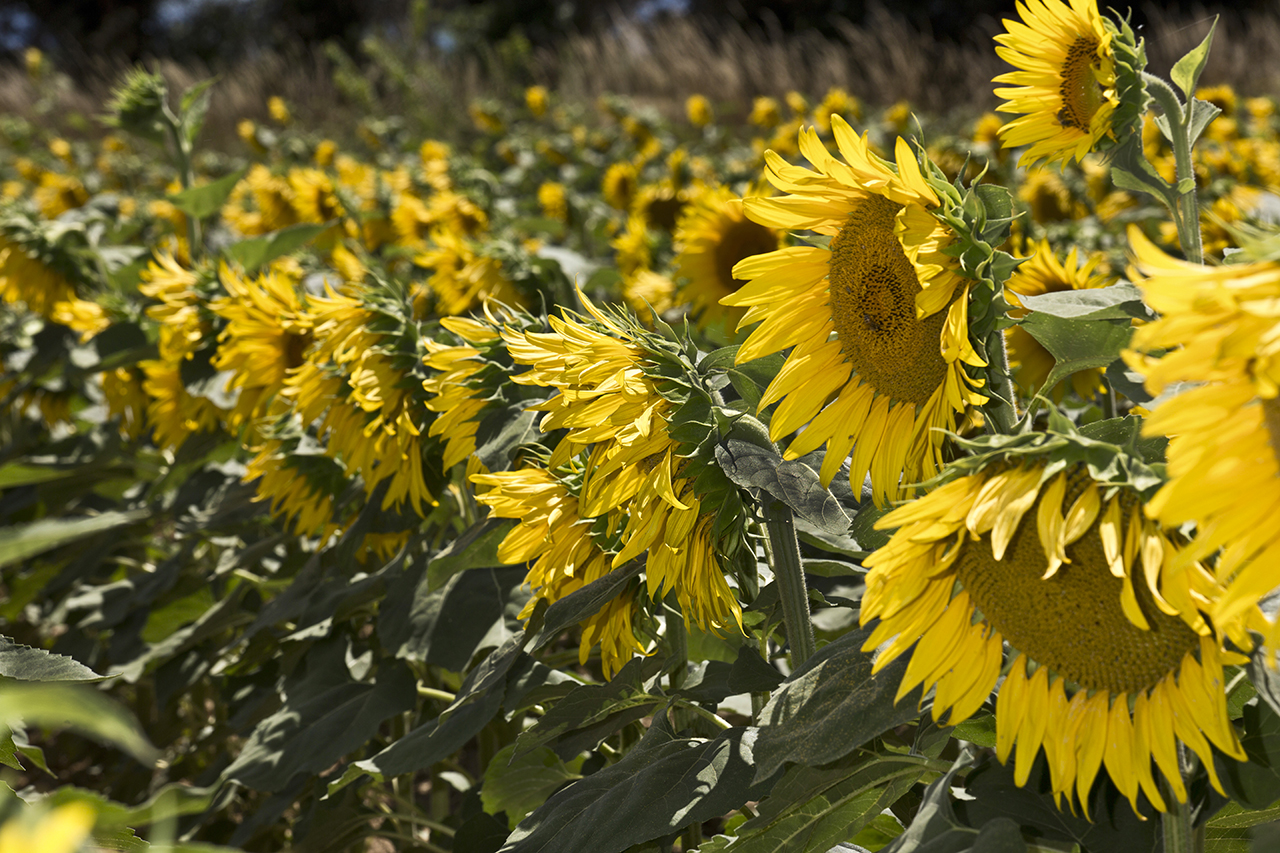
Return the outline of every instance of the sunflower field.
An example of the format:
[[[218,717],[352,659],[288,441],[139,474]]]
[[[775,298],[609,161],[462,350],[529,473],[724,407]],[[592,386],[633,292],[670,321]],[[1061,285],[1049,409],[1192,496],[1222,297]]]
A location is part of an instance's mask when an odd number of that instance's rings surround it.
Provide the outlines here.
[[[223,151],[201,144],[218,80],[183,88],[140,66],[117,80],[94,134],[68,139],[6,117],[0,130],[0,802],[0,853],[100,851],[543,852],[1246,853],[1280,848],[1280,117],[1276,99],[1201,84],[1215,27],[1163,77],[1149,72],[1141,33],[1090,0],[1026,0],[996,39],[998,111],[957,120],[917,118],[909,103],[874,109],[841,87],[731,105],[691,92],[679,117],[619,96],[576,102],[538,85],[468,104],[468,131],[452,140],[416,137],[392,117],[371,117],[342,145],[296,118],[280,96]],[[57,75],[34,50],[26,70],[37,82]]]

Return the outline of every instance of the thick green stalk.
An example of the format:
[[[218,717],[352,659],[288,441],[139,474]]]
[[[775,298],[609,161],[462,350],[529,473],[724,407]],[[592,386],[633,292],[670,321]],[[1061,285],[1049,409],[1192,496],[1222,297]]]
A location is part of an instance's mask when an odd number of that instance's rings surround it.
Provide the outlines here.
[[[1162,780],[1161,791],[1168,810],[1161,815],[1164,853],[1203,853],[1205,846],[1205,835],[1203,827],[1197,829],[1193,826],[1191,802],[1179,802],[1175,796],[1171,786]],[[1186,748],[1179,744],[1178,749],[1179,765],[1184,782],[1190,777]]]
[[[816,640],[810,614],[807,586],[802,565],[792,511],[784,502],[770,499],[764,508],[770,560],[777,580],[791,655],[791,665],[793,672],[816,652]]]
[[[1015,390],[1010,376],[1007,353],[1003,333],[995,329],[988,337],[986,342],[987,358],[995,360],[994,369],[987,372],[992,384],[990,402],[982,408],[987,419],[989,431],[1001,434],[1011,434],[1017,421],[1016,400]]]
[[[1198,264],[1203,262],[1203,253],[1195,176],[1191,152],[1190,125],[1193,110],[1191,104],[1183,105],[1172,87],[1162,79],[1144,72],[1143,77],[1149,92],[1164,113],[1172,136],[1171,143],[1175,159],[1177,185],[1189,179],[1188,188],[1185,192],[1175,189],[1178,195],[1174,219],[1177,226],[1181,248],[1187,260]]]

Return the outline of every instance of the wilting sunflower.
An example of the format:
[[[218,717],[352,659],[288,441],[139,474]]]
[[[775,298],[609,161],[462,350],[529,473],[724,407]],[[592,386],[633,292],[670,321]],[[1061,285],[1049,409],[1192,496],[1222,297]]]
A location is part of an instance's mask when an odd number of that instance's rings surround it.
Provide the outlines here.
[[[451,229],[433,229],[429,248],[414,259],[416,263],[433,271],[428,283],[434,295],[436,311],[444,315],[458,315],[477,308],[487,299],[494,299],[512,305],[524,305],[527,300],[504,274],[500,259],[481,254],[476,245]]]
[[[1093,273],[1103,257],[1095,254],[1081,266],[1078,261],[1076,246],[1072,248],[1065,261],[1059,261],[1048,241],[1041,241],[1034,255],[1019,268],[1006,284],[1009,302],[1017,308],[1009,313],[1011,317],[1018,318],[1026,315],[1017,296],[1033,296],[1057,292],[1104,287],[1112,282],[1115,278]],[[1010,365],[1016,382],[1024,395],[1031,396],[1040,390],[1055,364],[1055,359],[1033,336],[1020,326],[1013,326],[1004,331]],[[1089,400],[1095,397],[1101,388],[1102,370],[1097,368],[1076,372],[1071,379],[1071,386],[1082,399]],[[1051,390],[1050,395],[1055,402],[1061,401],[1066,389],[1065,379]]]
[[[780,232],[747,218],[740,199],[727,186],[705,187],[692,198],[679,219],[674,236],[676,252],[674,278],[683,279],[678,298],[691,304],[691,312],[701,324],[712,325],[727,317],[739,319],[744,311],[724,308],[719,301],[735,292],[745,283],[733,275],[733,268],[740,260],[778,250],[781,240]]]
[[[1112,43],[1117,33],[1099,13],[1095,0],[1070,0],[1070,5],[1059,0],[1026,0],[1017,4],[1022,22],[1004,20],[1007,32],[996,36],[998,55],[1018,70],[998,76],[993,82],[1011,84],[1015,88],[997,88],[996,97],[1009,99],[997,108],[1000,112],[1022,114],[1000,129],[1004,147],[1030,146],[1018,162],[1025,166],[1041,160],[1078,160],[1096,147],[1102,138],[1112,132],[1112,118],[1120,101],[1116,86],[1116,62]]]
[[[955,235],[929,212],[940,204],[906,141],[897,140],[897,169],[872,154],[843,118],[832,116],[832,129],[845,163],[831,156],[812,128],[800,131],[800,148],[817,172],[789,164],[768,151],[766,176],[786,197],[745,199],[746,216],[764,227],[811,231],[831,238],[829,248],[802,246],[781,249],[738,262],[731,274],[749,282],[720,303],[731,306],[751,306],[738,325],[762,321],[736,353],[739,363],[792,347],[784,366],[762,396],[761,408],[781,399],[769,427],[774,441],[806,426],[785,451],[789,460],[827,444],[821,478],[828,484],[852,449],[851,481],[857,489],[869,470],[876,503],[896,499],[904,488],[936,475],[942,463],[943,430],[954,430],[965,407],[987,401],[976,389],[985,382],[968,376],[963,365],[984,366],[968,338],[968,287],[957,273],[958,261],[944,253]]]
[[[1176,751],[1179,740],[1199,755],[1220,792],[1210,744],[1240,761],[1245,757],[1227,715],[1223,665],[1245,660],[1224,650],[1196,608],[1217,591],[1213,577],[1198,564],[1179,565],[1175,544],[1143,513],[1141,497],[1130,487],[1096,483],[1083,463],[1065,467],[1042,459],[986,466],[886,515],[876,527],[898,528],[888,543],[868,558],[867,593],[862,602],[862,622],[880,621],[863,648],[869,651],[892,639],[876,660],[877,670],[915,645],[897,698],[917,687],[936,688],[932,716],[954,725],[974,714],[997,686],[1007,642],[1016,656],[996,700],[997,758],[1005,762],[1016,743],[1015,782],[1025,784],[1036,754],[1044,747],[1055,799],[1075,794],[1087,814],[1090,788],[1102,766],[1136,811],[1139,790],[1161,811],[1167,808],[1152,771],[1152,759],[1180,803],[1187,800]]]
[[[311,343],[314,320],[308,312],[299,282],[284,270],[270,269],[253,278],[242,277],[224,264],[219,275],[229,295],[209,303],[210,310],[228,321],[218,336],[219,347],[211,363],[216,369],[233,373],[226,383],[227,391],[238,390],[238,401],[229,418],[230,425],[234,427],[267,413],[269,403],[283,387],[288,374],[302,365],[304,353]]]
[[[611,558],[591,535],[594,519],[583,517],[577,499],[553,473],[540,467],[514,471],[472,475],[472,482],[489,489],[476,499],[491,508],[495,517],[520,519],[498,548],[498,558],[505,563],[532,562],[525,581],[535,593],[518,616],[523,619],[529,617],[540,598],[552,603],[611,572]],[[581,623],[583,630],[579,649],[580,663],[585,663],[593,647],[600,644],[603,673],[608,679],[637,653],[646,654],[646,650],[636,637],[631,622],[636,607],[634,587],[619,595]]]
[[[1209,612],[1217,626],[1228,627],[1251,623],[1257,601],[1280,585],[1280,530],[1274,522],[1280,514],[1280,320],[1275,309],[1280,296],[1280,265],[1275,260],[1210,268],[1168,257],[1133,227],[1129,235],[1138,274],[1135,279],[1148,303],[1164,316],[1137,329],[1126,362],[1145,374],[1148,390],[1158,394],[1173,382],[1199,383],[1158,405],[1144,424],[1144,433],[1172,436],[1167,453],[1170,481],[1156,494],[1147,511],[1169,526],[1195,520],[1198,532],[1186,552],[1188,559],[1203,559],[1224,548],[1214,567],[1218,579],[1226,588]],[[1268,629],[1267,646],[1280,644],[1279,622]]]
[[[646,552],[646,579],[651,597],[660,598],[674,589],[685,617],[706,630],[741,632],[741,608],[728,585],[718,559],[711,529],[715,508],[703,512],[689,481],[681,477],[677,443],[666,433],[672,406],[644,370],[652,358],[638,340],[639,335],[608,318],[583,297],[591,318],[550,318],[551,333],[526,332],[509,327],[503,332],[513,361],[533,368],[513,378],[516,383],[554,388],[560,393],[530,408],[546,412],[539,426],[544,433],[566,428],[567,434],[553,452],[549,465],[559,467],[590,447],[581,493],[583,512],[590,517],[609,516],[612,532],[620,532],[626,545],[611,561],[614,568]]]
[[[487,366],[478,345],[499,341],[500,335],[493,322],[487,323],[468,318],[448,317],[441,320],[441,325],[464,341],[462,345],[452,346],[428,339],[424,342],[429,352],[423,362],[438,373],[422,382],[424,390],[434,395],[425,405],[428,409],[439,414],[429,429],[429,436],[445,436],[446,445],[442,466],[447,469],[475,453],[478,417],[487,405],[491,391],[471,387],[470,380]]]

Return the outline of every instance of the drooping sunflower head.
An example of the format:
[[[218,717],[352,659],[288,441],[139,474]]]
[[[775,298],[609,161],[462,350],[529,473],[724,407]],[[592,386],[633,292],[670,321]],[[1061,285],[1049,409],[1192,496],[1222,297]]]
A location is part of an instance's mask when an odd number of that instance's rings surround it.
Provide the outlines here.
[[[1050,293],[1103,287],[1113,282],[1115,278],[1094,272],[1102,260],[1102,255],[1094,255],[1082,264],[1078,260],[1077,248],[1073,247],[1065,259],[1060,261],[1046,239],[1037,246],[1035,254],[1012,275],[1006,284],[1008,301],[1015,306],[1021,306],[1018,295],[1034,296]],[[1019,325],[1005,329],[1005,340],[1014,380],[1025,395],[1031,396],[1039,392],[1055,363],[1053,356],[1033,336]],[[1096,396],[1101,387],[1102,368],[1079,371],[1071,378],[1071,387],[1082,399],[1089,400]],[[1065,380],[1049,391],[1055,403],[1061,400],[1066,390]],[[1025,316],[1026,310],[1019,307],[1009,313],[1014,318]]]
[[[1016,744],[1015,781],[1024,785],[1038,751],[1044,749],[1055,799],[1076,797],[1088,814],[1090,788],[1102,767],[1137,811],[1140,791],[1159,810],[1167,808],[1152,768],[1160,770],[1179,802],[1187,797],[1176,755],[1179,740],[1199,755],[1220,791],[1210,744],[1238,759],[1245,757],[1227,715],[1223,665],[1245,659],[1226,651],[1199,611],[1218,590],[1213,577],[1197,563],[1179,563],[1176,543],[1143,513],[1143,491],[1084,460],[1083,448],[1057,438],[1028,454],[990,455],[973,471],[888,514],[876,526],[897,529],[887,544],[868,558],[867,593],[862,602],[862,622],[880,621],[863,648],[869,651],[891,639],[876,661],[876,669],[916,645],[899,690],[899,699],[917,686],[936,689],[932,715],[954,725],[972,715],[986,702],[1003,670],[1007,673],[995,704],[998,759],[1006,761]],[[1004,649],[1007,643],[1013,662],[1006,669]]]
[[[978,390],[986,380],[970,376],[965,367],[986,365],[969,341],[968,289],[956,259],[947,253],[957,235],[932,212],[944,204],[925,177],[908,143],[898,139],[895,164],[877,158],[841,117],[832,116],[832,128],[843,160],[833,157],[812,129],[800,131],[800,149],[818,171],[793,166],[768,151],[766,178],[786,196],[744,200],[748,219],[770,228],[812,231],[830,239],[829,247],[803,246],[781,249],[740,261],[731,273],[748,283],[720,303],[748,308],[739,325],[762,321],[736,353],[739,363],[791,347],[787,362],[761,398],[761,408],[781,400],[769,426],[775,441],[808,424],[785,452],[791,459],[828,445],[821,476],[828,484],[852,449],[851,482],[858,488],[869,471],[877,504],[938,473],[942,460],[943,431],[953,430],[966,407],[987,401]]]
[[[1099,14],[1095,0],[1026,0],[1017,4],[1022,22],[1004,20],[1007,32],[996,36],[998,55],[1017,70],[995,77],[995,82],[1011,86],[994,90],[996,95],[1007,100],[998,110],[1021,115],[1000,129],[1004,147],[1029,146],[1018,162],[1025,166],[1039,161],[1080,160],[1087,152],[1114,144],[1131,132],[1147,101],[1140,75],[1146,61],[1142,46],[1126,23],[1119,26]]]
[[[1144,424],[1145,434],[1172,436],[1167,452],[1170,480],[1153,499],[1148,512],[1169,526],[1195,521],[1197,530],[1188,555],[1203,559],[1224,548],[1215,565],[1216,576],[1227,590],[1215,599],[1211,614],[1216,624],[1227,628],[1252,623],[1258,601],[1280,585],[1280,537],[1273,519],[1280,508],[1280,323],[1274,309],[1280,297],[1280,262],[1275,258],[1211,268],[1168,257],[1133,227],[1129,235],[1135,263],[1132,273],[1147,302],[1163,316],[1137,329],[1125,361],[1145,375],[1148,391],[1157,395],[1176,382],[1193,383],[1197,386],[1172,396],[1156,407]],[[1268,647],[1280,645],[1280,622],[1266,629]]]
[[[675,277],[683,280],[680,289],[681,300],[690,303],[692,312],[702,326],[714,324],[727,316],[735,320],[745,313],[740,309],[725,309],[719,301],[738,290],[745,282],[733,276],[733,268],[740,260],[778,250],[782,238],[777,230],[748,219],[739,198],[727,186],[704,187],[693,197],[677,223],[674,239],[677,254],[674,261]]]
[[[612,555],[604,550],[592,530],[596,520],[584,515],[573,487],[573,472],[535,468],[471,475],[472,482],[488,489],[476,499],[489,507],[495,517],[519,520],[500,545],[497,557],[505,563],[531,563],[525,582],[535,593],[519,616],[527,619],[540,598],[553,603],[610,572]],[[645,646],[637,639],[632,623],[637,607],[637,587],[633,583],[596,613],[583,620],[579,649],[580,663],[585,663],[593,647],[599,644],[604,675],[608,679],[636,653],[646,654]]]

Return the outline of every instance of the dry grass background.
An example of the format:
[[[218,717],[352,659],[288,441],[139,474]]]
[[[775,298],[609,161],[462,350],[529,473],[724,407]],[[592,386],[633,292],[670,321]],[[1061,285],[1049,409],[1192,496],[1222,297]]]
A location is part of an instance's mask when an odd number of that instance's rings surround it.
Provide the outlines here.
[[[233,143],[236,123],[243,118],[266,121],[266,98],[280,94],[304,123],[339,139],[350,137],[363,117],[401,116],[410,134],[451,137],[468,124],[463,106],[476,97],[515,98],[525,85],[541,82],[565,101],[591,101],[603,93],[626,95],[672,116],[682,114],[685,97],[696,92],[711,98],[723,120],[743,120],[757,95],[781,96],[791,89],[817,96],[838,85],[874,107],[906,100],[920,113],[940,115],[961,111],[970,116],[997,105],[990,80],[1007,68],[994,52],[990,37],[1002,29],[997,20],[979,20],[963,42],[940,40],[880,8],[862,26],[844,22],[828,33],[770,37],[751,34],[733,24],[712,35],[684,19],[666,20],[645,26],[621,22],[595,33],[572,36],[555,50],[522,51],[494,48],[481,56],[461,59],[418,45],[369,40],[359,63],[333,49],[293,54],[261,53],[218,71],[219,81],[206,127],[206,144],[216,148]],[[0,113],[21,116],[61,132],[91,134],[99,130],[95,120],[122,66],[104,60],[91,80],[76,86],[64,78],[37,85],[19,68],[0,69]],[[1245,21],[1222,21],[1202,83],[1232,85],[1241,95],[1280,94],[1280,10]],[[1165,76],[1174,61],[1203,38],[1212,16],[1205,13],[1169,17],[1152,8],[1145,36],[1151,70]],[[214,73],[203,66],[166,62],[158,64],[176,91]]]

